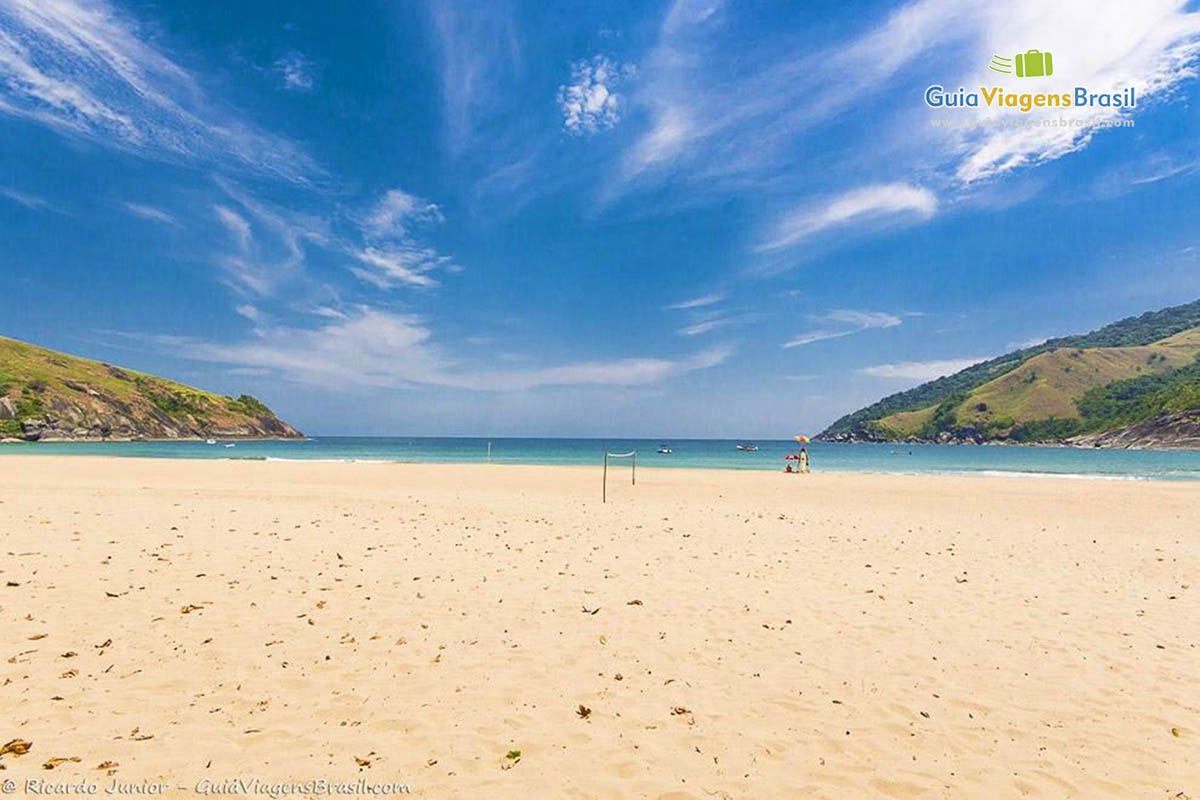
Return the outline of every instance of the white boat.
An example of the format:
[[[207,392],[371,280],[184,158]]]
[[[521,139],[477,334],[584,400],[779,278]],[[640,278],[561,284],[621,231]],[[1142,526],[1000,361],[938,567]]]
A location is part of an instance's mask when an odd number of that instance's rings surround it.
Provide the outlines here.
[[[215,445],[217,440],[210,438],[205,440],[205,444],[208,445]]]
[[[660,454],[670,454],[674,451],[671,448],[665,445],[660,445],[657,451]]]
[[[759,449],[757,445],[753,444],[736,444],[736,449],[740,451],[756,451]]]

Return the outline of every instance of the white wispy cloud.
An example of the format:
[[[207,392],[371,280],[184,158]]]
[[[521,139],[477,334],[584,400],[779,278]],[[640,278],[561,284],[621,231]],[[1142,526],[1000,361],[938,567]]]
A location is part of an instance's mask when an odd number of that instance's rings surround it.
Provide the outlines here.
[[[233,246],[217,253],[216,264],[223,269],[229,285],[240,293],[246,291],[261,297],[276,295],[286,287],[293,287],[306,281],[306,248],[312,244],[340,252],[340,244],[330,231],[329,220],[275,206],[260,199],[239,185],[224,179],[217,179],[216,183],[225,195],[225,201],[213,204],[214,217],[228,233]]]
[[[43,210],[58,211],[57,207],[43,197],[26,192],[21,191],[8,187],[0,187],[0,196],[3,196],[31,210]]]
[[[891,328],[903,323],[902,317],[884,312],[844,309],[839,309],[820,315],[810,315],[808,319],[822,326],[797,335],[782,345],[786,350],[822,341],[848,336],[871,329]]]
[[[686,309],[694,309],[713,305],[720,302],[725,298],[726,294],[717,292],[707,294],[670,304],[666,308],[675,310]]]
[[[256,323],[262,319],[262,313],[256,306],[249,304],[242,304],[235,308],[236,313],[249,320]]]
[[[1021,350],[1033,347],[1045,343],[1049,337],[1042,336],[1011,342],[1005,345],[1005,349],[1009,351],[1016,350]]]
[[[591,134],[616,125],[620,120],[623,108],[623,98],[617,91],[617,86],[637,73],[635,66],[630,64],[621,65],[600,53],[592,58],[578,61],[571,66],[571,83],[559,86],[557,99],[564,118],[563,127],[567,132],[578,135]]]
[[[677,331],[681,336],[696,336],[733,326],[748,324],[761,319],[761,315],[750,313],[724,315],[716,314],[682,327]]]
[[[321,172],[312,160],[298,147],[283,137],[264,131],[233,110],[220,108],[208,99],[200,84],[191,74],[145,40],[136,24],[104,0],[0,0],[0,112],[37,122],[65,134],[155,158],[229,166],[304,183]]]
[[[1148,0],[1133,5],[1115,0],[1067,0],[1050,4],[1024,0],[1002,10],[988,5],[963,2],[964,23],[974,28],[975,44],[972,61],[961,70],[953,86],[995,84],[997,76],[987,71],[986,60],[992,52],[1006,55],[1024,51],[1032,41],[1055,56],[1056,72],[1071,82],[1068,88],[1085,87],[1091,92],[1112,92],[1134,85],[1142,108],[1171,92],[1181,81],[1195,77],[1200,48],[1200,13],[1188,10],[1190,4],[1181,0]],[[994,127],[956,133],[950,145],[958,157],[954,174],[961,181],[969,183],[1060,158],[1085,147],[1103,128],[1044,127],[1005,130]],[[1099,107],[1073,111],[1072,115],[1108,122],[1131,114],[1126,110]],[[980,117],[997,115],[993,112],[980,112]]]
[[[494,371],[456,379],[463,388],[496,391],[516,391],[548,386],[576,386],[587,385],[610,386],[636,386],[660,383],[689,372],[715,367],[726,361],[732,353],[732,348],[722,346],[703,351],[682,359],[646,358],[628,358],[600,361],[588,361],[526,370]]]
[[[923,382],[950,375],[986,359],[985,357],[936,360],[914,362],[910,361],[883,364],[860,368],[860,373],[874,377],[919,382]]]
[[[690,336],[696,336],[716,330],[731,324],[731,320],[724,318],[717,318],[694,323],[683,327],[678,330],[679,335]]]
[[[363,283],[385,292],[399,287],[432,288],[439,282],[431,273],[461,271],[451,258],[420,240],[420,225],[441,223],[442,216],[436,205],[398,189],[389,190],[364,209],[337,209],[328,216],[318,217],[270,204],[230,180],[216,180],[225,198],[212,206],[213,215],[228,234],[231,247],[218,251],[215,258],[233,288],[262,297],[277,295],[287,289],[315,292],[327,299],[337,294],[311,274],[307,264],[310,249],[317,248],[342,261],[346,269]]]
[[[443,216],[437,205],[397,188],[386,191],[380,198],[361,218],[361,223],[364,234],[372,238],[401,238],[408,234],[410,226],[415,223],[443,222]]]
[[[372,269],[368,270],[352,267],[351,271],[358,277],[382,289],[389,289],[399,284],[428,288],[439,284],[427,272],[448,262],[449,258],[441,255],[430,248],[415,246],[396,245],[385,249],[369,247],[355,252],[355,257]]]
[[[684,107],[665,101],[659,101],[653,104],[658,107],[652,128],[634,144],[625,157],[625,179],[630,180],[657,166],[670,162],[685,146],[694,135],[697,126],[692,116]]]
[[[906,183],[892,183],[871,185],[852,190],[829,200],[807,204],[801,209],[791,212],[775,224],[758,247],[760,251],[777,250],[790,247],[815,234],[828,228],[853,223],[906,215],[924,220],[933,216],[937,212],[938,202],[936,196],[929,190]]]
[[[156,207],[144,204],[132,202],[126,202],[122,204],[128,211],[138,217],[160,223],[171,225],[177,225],[178,221],[173,215],[163,210]]]
[[[461,363],[433,340],[433,332],[420,317],[360,308],[354,313],[314,329],[260,328],[253,339],[241,343],[223,344],[178,337],[158,337],[159,344],[189,358],[255,369],[267,369],[292,380],[324,386],[341,385],[393,388],[420,385],[493,392],[521,391],[549,386],[634,386],[655,384],[692,371],[707,369],[723,363],[733,351],[728,347],[716,347],[676,359],[645,357],[576,362],[514,370],[474,369]]]
[[[283,88],[292,91],[307,92],[313,89],[315,82],[315,68],[312,62],[299,52],[290,52],[276,61],[274,65],[274,70],[282,82]]]
[[[521,51],[510,4],[504,0],[489,4],[468,3],[457,0],[430,0],[427,5],[438,49],[447,148],[454,154],[460,154],[472,139],[481,120],[492,113],[502,94],[498,89],[520,64]]]
[[[625,153],[621,182],[650,177],[657,181],[686,169],[685,177],[713,188],[795,166],[795,143],[815,126],[841,112],[891,78],[910,57],[905,48],[921,50],[944,26],[949,10],[905,7],[885,31],[856,42],[840,42],[823,50],[762,48],[756,53],[741,53],[737,70],[728,69],[724,0],[676,0],[669,8],[660,27],[657,42],[645,60],[644,77],[632,99],[649,112],[650,124]]]
[[[902,317],[885,312],[845,309],[831,310],[825,314],[814,318],[831,322],[852,325],[862,329],[875,328],[889,328],[902,324]],[[910,312],[905,316],[915,316],[914,312]]]
[[[346,251],[362,265],[348,268],[356,277],[382,290],[387,290],[399,285],[427,288],[436,286],[439,282],[428,273],[438,269],[448,270],[457,269],[451,258],[419,240],[416,230],[420,226],[442,223],[444,218],[438,206],[396,187],[385,192],[373,206],[356,218],[365,246],[349,246]]]
[[[236,211],[224,205],[215,205],[213,209],[214,213],[223,226],[227,229],[237,244],[239,250],[245,251],[249,249],[252,238],[252,232],[250,224],[245,218]]]
[[[826,340],[847,336],[860,331],[858,330],[845,330],[839,331],[823,329],[816,329],[797,335],[783,344],[784,349],[788,349],[807,345]]]
[[[714,192],[775,180],[785,183],[803,179],[812,162],[795,155],[813,149],[807,138],[822,126],[839,123],[838,149],[826,150],[829,164],[854,175],[903,182],[921,174],[921,184],[967,187],[989,178],[1052,161],[1087,146],[1097,136],[1127,135],[1098,128],[1054,127],[933,129],[920,97],[928,83],[942,83],[949,89],[997,84],[1002,78],[987,68],[992,55],[1022,52],[1033,43],[1053,54],[1062,83],[1044,87],[1052,92],[1083,86],[1095,93],[1137,86],[1140,111],[1171,95],[1181,82],[1195,77],[1200,56],[1200,14],[1185,0],[1151,0],[1134,4],[1118,0],[1014,0],[999,4],[962,0],[915,0],[891,12],[854,37],[815,47],[762,47],[739,54],[736,70],[730,68],[727,52],[731,22],[723,0],[676,0],[668,9],[628,100],[649,118],[645,127],[626,149],[621,170],[608,194],[619,195],[636,185],[683,179],[699,191]],[[867,111],[864,104],[871,103],[872,125],[841,124],[839,116]],[[1101,108],[1075,114],[1110,120],[1130,112]],[[913,104],[887,104],[883,97],[913,97]],[[954,115],[970,120],[970,110]],[[998,114],[980,109],[979,117]]]
[[[717,55],[710,43],[703,41],[704,28],[723,3],[674,0],[659,29],[658,42],[646,56],[641,84],[635,94],[636,102],[649,112],[649,126],[626,150],[617,180],[619,184],[626,184],[673,162],[706,137],[719,123],[707,114],[715,111],[720,102],[709,104],[717,92],[701,64]]]

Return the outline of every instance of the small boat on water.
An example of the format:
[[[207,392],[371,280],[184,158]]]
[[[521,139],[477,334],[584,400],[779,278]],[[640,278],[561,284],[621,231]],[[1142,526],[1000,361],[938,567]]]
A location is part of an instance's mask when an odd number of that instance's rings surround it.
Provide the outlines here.
[[[740,451],[747,451],[749,452],[758,451],[758,446],[754,444],[750,443],[741,443],[736,445],[736,449]]]
[[[670,454],[673,452],[672,448],[665,445],[660,445],[657,451],[660,454]]]
[[[215,445],[217,440],[210,438],[205,440],[205,444],[208,445]]]

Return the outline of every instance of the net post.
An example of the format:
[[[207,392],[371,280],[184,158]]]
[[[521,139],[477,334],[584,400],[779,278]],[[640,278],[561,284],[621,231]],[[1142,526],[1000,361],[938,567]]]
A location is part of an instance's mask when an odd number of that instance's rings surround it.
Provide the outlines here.
[[[636,485],[636,450],[634,450],[632,458],[632,471],[631,469],[632,478],[631,485]]]
[[[607,477],[608,455],[607,451],[605,451],[603,472],[602,491],[602,503],[606,503],[606,487]]]

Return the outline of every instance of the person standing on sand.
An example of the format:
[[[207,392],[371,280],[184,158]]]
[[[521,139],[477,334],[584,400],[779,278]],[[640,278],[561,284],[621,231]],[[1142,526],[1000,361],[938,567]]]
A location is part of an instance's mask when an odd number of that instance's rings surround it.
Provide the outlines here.
[[[809,457],[806,448],[802,447],[799,454],[799,472],[806,474],[810,472],[809,465]]]

